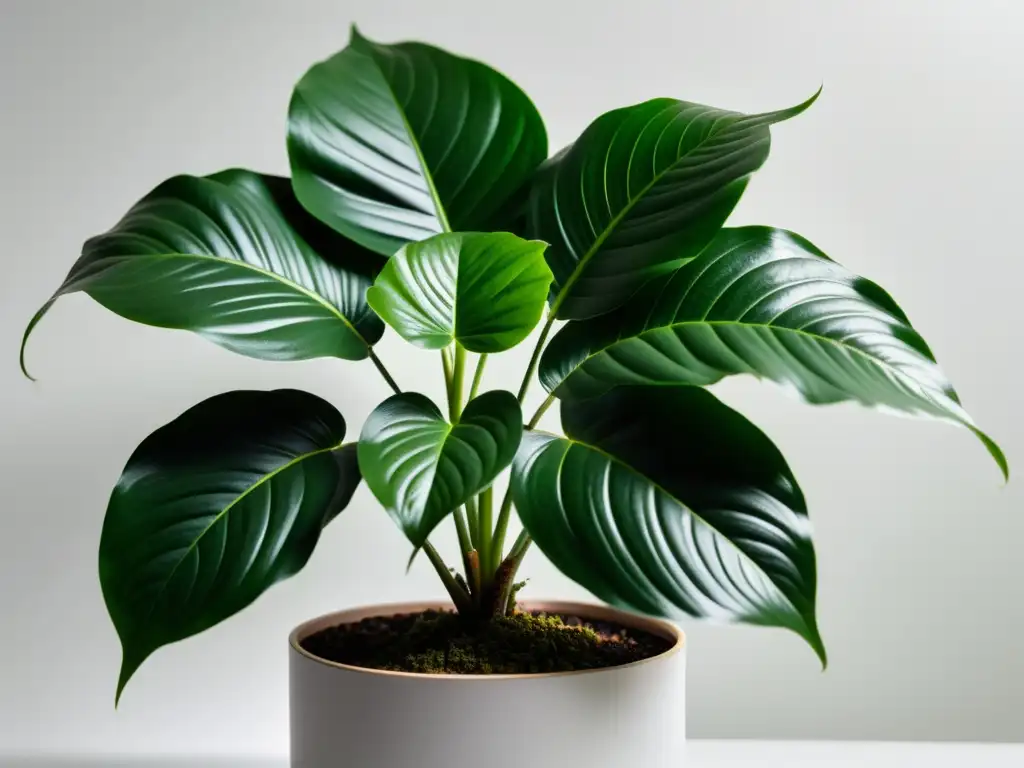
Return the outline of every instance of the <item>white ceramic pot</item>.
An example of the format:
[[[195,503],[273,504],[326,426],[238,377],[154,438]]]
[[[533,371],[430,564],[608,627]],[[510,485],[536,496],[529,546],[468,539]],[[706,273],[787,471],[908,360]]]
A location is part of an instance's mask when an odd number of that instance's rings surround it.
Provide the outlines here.
[[[445,607],[431,602],[366,607],[323,616],[299,626],[290,636],[291,768],[546,768],[578,765],[582,768],[685,768],[685,662],[684,635],[669,623],[630,615],[614,609],[568,602],[525,601],[524,608],[612,622],[657,634],[673,642],[671,649],[651,659],[599,670],[527,675],[431,675],[371,670],[327,661],[305,652],[299,642],[322,628],[375,616],[409,613]]]

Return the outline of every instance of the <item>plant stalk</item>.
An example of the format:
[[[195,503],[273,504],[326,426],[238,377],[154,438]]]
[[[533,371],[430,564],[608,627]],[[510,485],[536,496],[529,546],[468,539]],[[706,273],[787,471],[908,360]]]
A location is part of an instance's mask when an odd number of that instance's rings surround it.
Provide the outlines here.
[[[467,402],[472,401],[477,395],[481,382],[488,355],[485,353],[479,355],[474,375],[469,394],[467,398]]]
[[[452,370],[451,385],[449,403],[449,411],[451,424],[457,423],[461,415],[466,352],[464,348],[457,342],[455,342],[454,360]]]
[[[470,540],[474,549],[479,549],[480,530],[478,510],[476,498],[472,497],[467,501],[465,506],[470,536]]]
[[[433,546],[428,542],[423,543],[423,550],[439,575],[458,611],[467,615],[472,612],[473,606],[469,594],[459,585],[451,571]]]
[[[402,391],[399,386],[372,349],[369,349],[368,356],[373,363],[394,392],[396,394],[401,394]]]
[[[553,403],[555,399],[555,396],[552,392],[539,407],[527,425],[527,429],[533,429]]]
[[[555,320],[554,313],[549,313],[548,318],[543,327],[533,352],[525,375],[518,394],[518,401],[522,404],[538,365],[540,356]]]
[[[492,522],[493,494],[493,487],[489,487],[479,494],[478,512],[479,516],[480,540],[478,544],[482,581],[485,588],[491,584],[496,568],[493,555]]]
[[[496,570],[503,556],[504,544],[511,515],[512,499],[511,477],[509,486],[502,501],[494,531],[493,542],[493,564],[489,563],[487,567]]]

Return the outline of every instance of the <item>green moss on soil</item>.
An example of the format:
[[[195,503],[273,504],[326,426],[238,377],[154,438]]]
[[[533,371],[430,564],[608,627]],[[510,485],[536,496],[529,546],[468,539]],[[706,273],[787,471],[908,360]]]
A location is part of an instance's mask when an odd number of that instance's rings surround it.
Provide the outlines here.
[[[467,674],[518,674],[555,672],[608,667],[628,663],[662,653],[670,647],[670,642],[653,635],[597,622],[585,624],[577,618],[520,612],[486,621],[470,621],[450,612],[428,611],[424,613],[366,619],[360,622],[328,628],[303,640],[303,648],[319,657],[345,664],[378,669],[422,673]]]

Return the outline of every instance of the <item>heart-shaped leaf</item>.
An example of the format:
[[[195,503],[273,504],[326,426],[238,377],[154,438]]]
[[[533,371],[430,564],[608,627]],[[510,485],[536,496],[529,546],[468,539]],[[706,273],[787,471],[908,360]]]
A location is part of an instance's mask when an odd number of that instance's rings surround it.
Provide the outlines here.
[[[562,403],[562,418],[567,438],[539,432],[526,433],[513,470],[514,502],[526,529],[555,566],[603,600],[623,608],[671,618],[690,616],[788,628],[803,636],[825,663],[825,652],[815,620],[815,558],[803,494],[779,451],[759,429],[705,390],[693,387],[624,387],[594,400]]]
[[[309,559],[324,526],[346,506],[360,480],[354,446],[343,446],[346,422],[329,403],[307,393],[281,389],[273,392],[237,391],[215,396],[195,406],[145,439],[132,454],[110,498],[100,542],[100,580],[108,610],[122,642],[123,656],[117,696],[140,665],[154,650],[212,627],[250,604],[272,584],[298,572]]]
[[[163,183],[137,203],[113,229],[86,242],[80,257],[59,289],[31,320],[22,343],[22,368],[27,337],[55,300],[65,294],[83,290],[105,307],[128,319],[154,326],[191,330],[232,351],[264,360],[300,360],[325,356],[354,360],[364,359],[383,332],[383,325],[364,300],[378,258],[326,228],[298,206],[287,180],[236,169],[205,177],[177,176]]]
[[[376,408],[364,424],[358,447],[359,465],[368,486],[413,544],[419,548],[439,522],[474,495],[490,486],[499,473],[512,462],[522,435],[522,414],[516,396],[504,391],[491,391],[478,396],[466,405],[457,424],[451,425],[430,400],[419,393],[405,393],[391,397]]]
[[[369,41],[353,28],[349,45],[339,53],[312,67],[296,85],[289,112],[288,147],[296,193],[307,209],[335,229],[378,253],[390,255],[407,242],[419,241],[440,232],[490,230],[493,218],[547,156],[547,138],[541,117],[526,95],[509,80],[487,66],[420,43],[380,44]]]
[[[922,337],[915,331],[900,308],[879,286],[855,275],[831,260],[806,240],[786,231],[762,227],[724,229],[698,258],[644,290],[619,311],[600,318],[569,324],[556,335],[542,357],[539,376],[547,389],[564,398],[592,398],[617,385],[636,383],[710,385],[731,374],[749,373],[795,388],[810,403],[826,403],[848,400],[951,421],[974,430],[1006,475],[1006,460],[997,445],[975,427]]]
[[[421,242],[404,245],[388,262],[368,292],[367,299],[371,307],[406,340],[426,349],[442,349],[456,339],[467,351],[493,353],[509,349],[527,337],[543,314],[551,275],[543,257],[545,243],[524,240],[507,233],[444,233]]]
[[[546,255],[555,277],[551,297],[552,312],[560,319],[581,319],[606,313],[623,303],[647,281],[695,257],[721,227],[739,199],[751,175],[768,157],[770,141],[769,126],[804,112],[818,96],[787,110],[756,115],[745,115],[672,99],[657,99],[607,113],[592,123],[576,141],[545,165],[534,184],[528,211],[529,235],[551,243]]]

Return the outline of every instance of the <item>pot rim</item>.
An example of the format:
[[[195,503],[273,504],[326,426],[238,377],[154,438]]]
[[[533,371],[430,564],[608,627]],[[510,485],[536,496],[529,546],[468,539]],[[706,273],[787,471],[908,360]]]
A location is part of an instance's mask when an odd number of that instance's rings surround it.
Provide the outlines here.
[[[425,601],[390,603],[362,606],[321,615],[300,624],[289,634],[289,645],[296,654],[328,668],[377,676],[414,679],[446,680],[469,683],[482,681],[523,680],[596,674],[619,670],[625,670],[649,663],[667,660],[685,648],[685,635],[681,629],[664,620],[634,614],[608,606],[560,600],[526,600],[519,603],[528,610],[572,614],[585,618],[621,623],[624,628],[645,631],[673,642],[672,646],[660,654],[625,664],[594,669],[538,673],[506,674],[461,674],[421,673],[374,669],[330,661],[309,652],[301,646],[301,641],[318,631],[339,624],[356,622],[366,618],[420,612],[427,610],[451,610],[454,606],[443,601]]]

